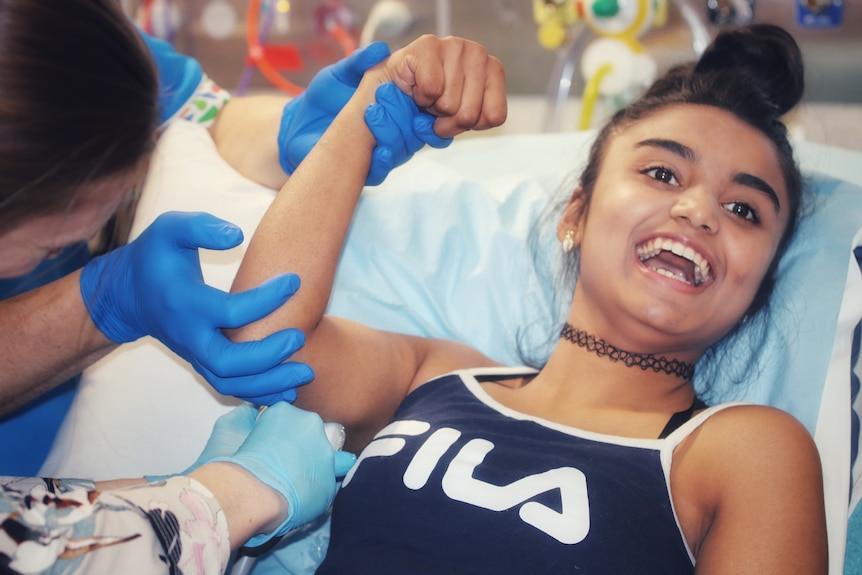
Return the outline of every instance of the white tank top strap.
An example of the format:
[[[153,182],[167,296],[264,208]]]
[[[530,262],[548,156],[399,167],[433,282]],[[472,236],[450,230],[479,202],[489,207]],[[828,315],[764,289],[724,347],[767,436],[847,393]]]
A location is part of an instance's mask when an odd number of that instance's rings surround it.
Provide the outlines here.
[[[726,402],[705,409],[692,417],[678,428],[671,433],[664,439],[665,443],[661,451],[672,453],[675,448],[687,437],[711,417],[715,414],[725,409],[738,406],[751,405],[749,402]]]

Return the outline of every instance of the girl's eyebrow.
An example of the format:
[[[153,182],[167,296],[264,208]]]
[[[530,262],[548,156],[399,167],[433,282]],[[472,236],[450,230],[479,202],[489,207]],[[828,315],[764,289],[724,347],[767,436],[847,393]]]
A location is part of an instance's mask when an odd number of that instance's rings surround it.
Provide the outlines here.
[[[780,201],[778,196],[772,187],[767,182],[760,178],[751,174],[745,173],[739,173],[734,176],[733,181],[738,184],[748,187],[763,193],[770,199],[777,214],[780,210]]]
[[[660,148],[670,152],[688,161],[694,162],[700,158],[690,147],[673,140],[655,138],[651,138],[640,141],[635,144],[635,148],[648,147]]]
[[[687,146],[676,141],[672,140],[656,138],[651,138],[640,141],[635,144],[635,148],[648,147],[660,148],[676,155],[690,162],[694,162],[698,161],[699,157],[694,150]],[[761,178],[754,175],[742,172],[735,175],[733,181],[738,184],[751,188],[766,195],[771,201],[777,214],[780,210],[780,204],[779,197],[771,186]]]

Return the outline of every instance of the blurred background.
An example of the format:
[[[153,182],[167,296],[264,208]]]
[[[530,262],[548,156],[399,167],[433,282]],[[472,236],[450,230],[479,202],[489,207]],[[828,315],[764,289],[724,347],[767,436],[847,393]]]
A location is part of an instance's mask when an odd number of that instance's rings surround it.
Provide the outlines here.
[[[211,78],[235,94],[276,90],[301,90],[316,71],[371,40],[384,40],[396,49],[424,33],[453,34],[480,42],[506,66],[511,113],[506,125],[492,133],[559,131],[592,127],[640,92],[646,83],[675,63],[693,59],[719,29],[755,21],[781,25],[798,39],[806,63],[806,99],[789,121],[796,134],[809,140],[862,151],[862,2],[839,0],[251,0],[123,0],[124,9],[150,34],[166,39],[180,51],[196,57]]]

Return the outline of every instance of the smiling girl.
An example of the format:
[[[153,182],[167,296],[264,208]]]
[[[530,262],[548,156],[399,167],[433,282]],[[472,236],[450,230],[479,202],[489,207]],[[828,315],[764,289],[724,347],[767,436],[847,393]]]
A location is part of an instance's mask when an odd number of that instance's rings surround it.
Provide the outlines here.
[[[392,81],[421,106],[441,115],[455,103],[412,92],[416,70],[370,70],[343,112],[273,204],[256,232],[232,289],[240,290],[287,269],[300,274],[304,287],[278,313],[233,335],[248,340],[288,324],[304,329],[308,341],[298,357],[315,368],[315,382],[300,391],[299,404],[347,426],[348,448],[364,450],[336,498],[329,551],[319,573],[719,573],[750,574],[826,573],[827,559],[823,491],[818,454],[809,433],[791,416],[770,407],[733,403],[708,407],[697,398],[692,382],[696,362],[715,344],[768,303],[777,264],[795,228],[802,192],[801,178],[780,117],[801,100],[803,70],[798,46],[786,32],[770,25],[722,32],[697,63],[672,69],[637,102],[616,114],[596,137],[587,166],[559,221],[556,234],[569,265],[577,268],[577,284],[558,344],[541,370],[502,366],[463,344],[379,331],[324,314],[338,257],[363,182],[373,141],[360,120],[374,93],[389,114],[412,113],[403,95],[385,82]],[[444,138],[458,133],[457,122],[501,114],[501,72],[478,51],[462,48],[466,75],[439,79],[442,84],[463,83],[463,99],[476,98],[477,106],[461,106],[463,116],[439,118],[434,129]],[[427,50],[450,53],[448,41],[428,38]],[[338,182],[329,177],[333,164],[340,166]]]

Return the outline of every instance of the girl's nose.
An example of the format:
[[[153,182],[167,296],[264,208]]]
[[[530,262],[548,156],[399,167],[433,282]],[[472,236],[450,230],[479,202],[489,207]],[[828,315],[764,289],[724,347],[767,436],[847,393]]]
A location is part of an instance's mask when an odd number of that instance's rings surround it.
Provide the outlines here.
[[[691,226],[702,229],[709,233],[717,233],[719,225],[716,201],[705,191],[699,188],[687,190],[679,195],[670,212],[673,218],[687,221]]]

